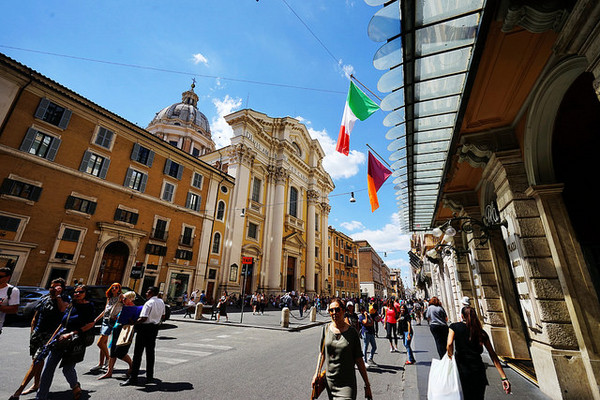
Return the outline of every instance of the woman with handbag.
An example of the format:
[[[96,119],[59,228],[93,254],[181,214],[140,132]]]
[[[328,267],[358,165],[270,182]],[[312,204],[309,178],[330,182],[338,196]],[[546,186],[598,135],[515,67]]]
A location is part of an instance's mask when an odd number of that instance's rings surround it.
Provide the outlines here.
[[[464,307],[461,311],[462,322],[450,324],[447,345],[447,349],[448,357],[452,359],[454,348],[456,348],[456,361],[463,394],[463,400],[483,400],[488,382],[486,375],[486,368],[481,357],[484,345],[488,351],[489,355],[501,377],[503,389],[507,395],[511,392],[511,385],[490,342],[488,335],[482,328],[475,310],[470,307]]]
[[[112,330],[111,340],[109,345],[110,355],[107,372],[97,379],[103,379],[112,377],[113,371],[117,358],[127,363],[129,367],[126,375],[129,376],[132,366],[132,361],[128,353],[133,337],[133,325],[139,316],[142,307],[137,307],[133,302],[136,296],[135,292],[131,291],[123,294],[123,307]],[[126,339],[122,338],[128,334]]]
[[[122,304],[121,298],[122,294],[121,284],[117,283],[113,283],[106,292],[107,299],[104,311],[96,317],[95,323],[101,319],[102,319],[102,323],[100,332],[100,336],[96,345],[100,348],[99,364],[90,369],[91,372],[99,371],[105,368],[108,364],[110,356],[107,344],[109,335],[110,335],[116,321],[116,317],[121,310]]]
[[[75,288],[72,302],[65,312],[61,323],[62,329],[56,334],[56,342],[50,351],[41,376],[40,383],[35,400],[46,400],[50,389],[56,368],[60,365],[64,375],[73,391],[74,399],[78,400],[81,395],[81,389],[75,369],[75,364],[84,360],[87,337],[91,337],[93,344],[93,335],[94,319],[94,307],[86,298],[87,288],[84,284]]]
[[[332,322],[324,326],[321,339],[321,349],[319,355],[316,372],[312,381],[313,392],[311,398],[317,398],[325,386],[327,390],[329,399],[357,399],[357,382],[355,372],[355,364],[365,384],[365,396],[368,400],[373,398],[363,358],[359,336],[356,330],[351,328],[344,320],[345,304],[340,298],[331,299],[328,309],[331,316]],[[325,365],[324,374],[319,371]]]

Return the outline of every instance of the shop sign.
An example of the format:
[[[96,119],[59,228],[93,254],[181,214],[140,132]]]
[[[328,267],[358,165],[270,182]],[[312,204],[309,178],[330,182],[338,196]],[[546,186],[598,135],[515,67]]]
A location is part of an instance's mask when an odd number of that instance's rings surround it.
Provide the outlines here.
[[[242,264],[244,265],[253,264],[253,257],[242,257]]]
[[[523,252],[521,245],[520,237],[515,234],[510,234],[506,240],[506,245],[516,287],[519,301],[524,319],[528,327],[538,331],[539,327],[539,318],[536,307],[531,297],[531,284],[525,273]]]
[[[139,263],[136,263],[136,265],[132,267],[130,275],[131,280],[132,279],[141,279],[141,276],[142,278],[144,272],[144,268],[143,264]]]
[[[486,206],[484,210],[484,216],[483,220],[485,225],[496,225],[501,223],[500,213],[499,212],[495,201],[493,201],[486,205]]]

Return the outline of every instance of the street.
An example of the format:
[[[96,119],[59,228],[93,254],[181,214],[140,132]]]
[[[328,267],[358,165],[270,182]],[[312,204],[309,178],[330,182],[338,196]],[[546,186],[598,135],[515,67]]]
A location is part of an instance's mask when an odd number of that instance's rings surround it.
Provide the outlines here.
[[[269,329],[245,328],[226,323],[199,323],[183,320],[181,315],[176,315],[160,329],[157,343],[155,375],[161,382],[145,387],[119,387],[128,365],[118,360],[112,379],[96,380],[100,373],[92,373],[88,370],[98,363],[99,349],[94,345],[87,348],[85,360],[76,367],[83,391],[82,399],[126,396],[130,399],[164,398],[164,393],[179,393],[187,398],[202,399],[307,399],[310,395],[310,383],[315,370],[321,326],[311,327],[297,332]],[[29,327],[7,326],[0,337],[3,349],[1,360],[3,366],[12,365],[0,371],[0,396],[7,399],[19,385],[30,363],[28,353]],[[400,398],[403,367],[405,359],[405,353],[390,353],[385,339],[378,338],[379,350],[375,357],[378,367],[368,370],[375,398],[380,399]],[[57,369],[51,391],[52,399],[72,400],[72,395],[61,371]],[[272,311],[263,316],[257,317],[245,314],[244,321],[278,319],[278,312]],[[359,394],[361,398],[363,385],[357,372]],[[145,360],[143,360],[140,381],[144,383],[144,372]],[[229,319],[239,322],[239,314],[232,314]],[[32,394],[20,398],[25,399],[35,398]]]

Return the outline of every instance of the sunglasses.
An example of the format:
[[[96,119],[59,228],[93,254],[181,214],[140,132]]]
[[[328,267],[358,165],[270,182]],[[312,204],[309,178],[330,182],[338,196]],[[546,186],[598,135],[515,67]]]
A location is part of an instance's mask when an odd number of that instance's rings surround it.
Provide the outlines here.
[[[341,308],[339,307],[333,307],[332,309],[331,307],[328,311],[330,314],[337,313],[341,312]]]

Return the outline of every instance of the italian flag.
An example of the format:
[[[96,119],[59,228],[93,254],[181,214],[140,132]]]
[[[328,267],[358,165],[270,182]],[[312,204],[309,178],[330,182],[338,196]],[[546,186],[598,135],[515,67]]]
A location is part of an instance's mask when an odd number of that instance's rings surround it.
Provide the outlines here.
[[[346,103],[345,106],[339,134],[336,149],[340,153],[347,155],[349,154],[349,136],[357,119],[363,121],[366,119],[372,114],[379,109],[379,106],[368,97],[351,81]]]

